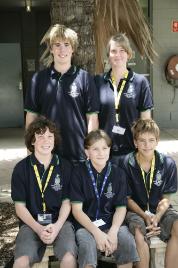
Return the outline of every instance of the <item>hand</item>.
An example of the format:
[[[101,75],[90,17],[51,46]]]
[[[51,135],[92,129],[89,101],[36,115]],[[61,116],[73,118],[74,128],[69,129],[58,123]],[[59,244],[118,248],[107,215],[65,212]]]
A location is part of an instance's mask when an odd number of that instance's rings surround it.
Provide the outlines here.
[[[112,229],[112,226],[108,233],[108,239],[110,243],[111,250],[110,252],[108,248],[106,254],[106,256],[111,255],[117,248],[118,244],[118,240],[117,233],[118,235],[118,230],[116,230]]]
[[[57,223],[53,223],[55,224],[47,224],[49,225],[45,226],[44,231],[44,236],[46,240],[46,242],[44,243],[48,244],[52,244],[57,236],[62,226],[57,225]]]
[[[150,232],[147,232],[146,237],[149,238],[153,236],[155,236],[159,235],[161,231],[160,228],[160,227],[155,226],[151,225],[146,227],[146,229]]]
[[[99,228],[96,233],[95,231],[94,237],[97,245],[97,248],[102,252],[111,251],[111,248],[110,243],[108,237],[108,235],[100,230]]]

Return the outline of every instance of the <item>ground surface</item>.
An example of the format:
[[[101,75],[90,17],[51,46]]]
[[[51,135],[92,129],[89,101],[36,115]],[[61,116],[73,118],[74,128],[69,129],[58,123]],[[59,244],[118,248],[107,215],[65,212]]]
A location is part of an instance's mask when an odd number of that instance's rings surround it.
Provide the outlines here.
[[[0,267],[5,267],[5,266],[10,260],[13,256],[14,243],[18,229],[18,221],[15,215],[14,206],[12,203],[5,202],[1,202],[0,205]]]

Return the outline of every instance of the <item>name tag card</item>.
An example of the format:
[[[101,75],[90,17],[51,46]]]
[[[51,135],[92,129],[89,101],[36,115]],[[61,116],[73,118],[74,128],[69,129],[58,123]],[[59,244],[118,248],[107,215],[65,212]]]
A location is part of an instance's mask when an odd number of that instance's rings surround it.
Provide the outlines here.
[[[45,214],[38,214],[37,219],[38,217],[38,222],[42,225],[47,225],[52,223],[52,214],[47,214],[43,213]]]
[[[124,135],[126,129],[121,127],[122,126],[116,125],[114,125],[112,131],[113,133],[117,134]]]
[[[102,226],[106,224],[102,219],[97,220],[93,221],[94,225],[98,227]]]

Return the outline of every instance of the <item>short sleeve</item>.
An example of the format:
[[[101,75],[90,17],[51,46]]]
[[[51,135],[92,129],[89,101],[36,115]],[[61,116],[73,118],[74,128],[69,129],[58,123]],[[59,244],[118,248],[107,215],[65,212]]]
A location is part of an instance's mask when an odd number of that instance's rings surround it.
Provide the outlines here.
[[[172,158],[166,156],[165,161],[166,161],[165,168],[165,175],[166,181],[164,189],[164,194],[171,193],[175,193],[177,190],[177,168],[175,162]]]
[[[25,202],[26,204],[26,197],[25,180],[25,172],[24,174],[23,170],[19,164],[17,164],[13,171],[11,181],[11,197],[14,202]]]
[[[87,114],[92,113],[98,113],[99,111],[99,100],[98,91],[97,91],[93,76],[86,72],[85,75],[85,109],[86,109],[85,111]]]
[[[118,178],[118,186],[114,202],[114,204],[116,207],[121,206],[126,206],[127,204],[127,185],[126,176],[124,170],[120,168],[117,168],[116,173],[116,178]]]
[[[82,175],[80,171],[80,168],[78,168],[74,170],[71,177],[70,198],[71,202],[79,202],[83,203],[85,199],[84,194],[82,183]]]
[[[35,113],[40,113],[39,100],[39,81],[40,73],[35,73],[32,78],[29,86],[27,90],[26,96],[25,99],[25,111],[29,111]]]
[[[150,85],[147,79],[142,75],[140,75],[140,82],[139,82],[141,85],[141,87],[139,101],[139,106],[138,108],[140,112],[142,112],[148,109],[152,109],[153,107],[153,99],[151,91]]]

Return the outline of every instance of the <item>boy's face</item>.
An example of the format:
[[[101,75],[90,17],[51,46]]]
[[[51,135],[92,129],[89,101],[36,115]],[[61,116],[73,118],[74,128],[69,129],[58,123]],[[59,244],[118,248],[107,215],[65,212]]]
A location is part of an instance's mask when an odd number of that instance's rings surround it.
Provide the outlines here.
[[[87,149],[86,148],[85,152],[87,156],[91,161],[94,167],[104,167],[109,158],[110,151],[110,147],[109,147],[104,139],[101,139],[97,141]]]
[[[127,63],[129,57],[127,53],[123,47],[119,46],[120,45],[116,42],[112,40],[111,40],[110,44],[109,57],[109,61],[113,69],[113,67],[125,67]]]
[[[57,64],[66,64],[71,63],[72,53],[73,55],[73,49],[69,40],[56,39],[54,43],[52,44],[50,52],[53,54],[54,59],[54,63]]]
[[[158,141],[155,136],[154,134],[148,132],[140,134],[139,134],[137,139],[133,141],[136,147],[137,148],[139,153],[144,157],[148,157],[153,155],[155,150],[158,143]]]
[[[45,133],[43,134],[39,134],[35,133],[35,142],[32,143],[33,146],[34,144],[34,153],[39,156],[41,155],[42,156],[47,155],[51,155],[51,153],[54,147],[54,134],[50,132],[48,128],[47,128]]]

